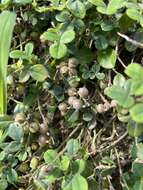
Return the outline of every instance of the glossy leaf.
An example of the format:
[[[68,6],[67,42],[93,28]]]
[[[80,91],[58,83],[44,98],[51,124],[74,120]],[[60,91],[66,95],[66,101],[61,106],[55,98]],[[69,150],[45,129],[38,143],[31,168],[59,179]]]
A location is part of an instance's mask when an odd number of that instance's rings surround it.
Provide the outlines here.
[[[97,59],[99,63],[103,68],[110,69],[115,67],[117,57],[116,53],[114,49],[109,49],[105,51],[100,51],[98,54],[98,55]]]
[[[30,71],[29,69],[31,77],[36,80],[40,82],[44,81],[48,76],[48,72],[46,68],[41,64],[37,64],[35,65],[31,67],[30,66]]]
[[[130,109],[130,113],[133,120],[139,123],[143,123],[143,103],[138,103]]]
[[[75,139],[70,139],[67,143],[66,148],[67,152],[70,156],[74,156],[78,151],[80,148],[80,146],[77,140]]]
[[[51,45],[49,50],[52,57],[56,59],[59,59],[65,56],[67,52],[67,48],[66,45],[62,44],[64,43],[59,43],[55,42],[55,43]]]

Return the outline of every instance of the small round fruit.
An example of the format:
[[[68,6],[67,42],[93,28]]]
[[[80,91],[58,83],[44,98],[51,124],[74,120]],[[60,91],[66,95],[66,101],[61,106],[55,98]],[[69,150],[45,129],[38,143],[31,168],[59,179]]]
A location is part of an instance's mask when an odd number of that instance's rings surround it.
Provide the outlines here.
[[[28,163],[24,163],[20,164],[20,165],[18,169],[20,172],[25,173],[29,170],[29,166]]]
[[[72,106],[73,105],[73,101],[78,99],[74,96],[70,96],[68,99],[68,104]]]
[[[102,104],[98,104],[96,107],[97,112],[99,113],[103,113],[104,111],[104,105]]]
[[[16,87],[16,91],[18,95],[23,95],[25,91],[25,87],[23,85],[19,85]]]
[[[86,98],[88,96],[89,92],[87,88],[85,87],[81,87],[80,89],[79,87],[78,93],[81,98]]]
[[[109,110],[110,109],[110,105],[107,101],[105,104],[104,102],[104,110],[105,112]]]
[[[34,122],[33,121],[30,125],[29,130],[31,133],[37,133],[35,132],[39,131],[39,127],[38,123]]]
[[[74,102],[72,104],[73,108],[78,110],[78,109],[82,108],[83,103],[82,102],[80,99],[76,99],[72,101]]]
[[[34,171],[36,169],[39,163],[39,161],[37,157],[33,157],[30,162],[30,166]]]
[[[59,110],[62,111],[66,111],[67,109],[67,104],[63,102],[64,103],[60,103],[58,106]]]
[[[115,107],[117,107],[118,103],[116,100],[112,100],[110,104],[110,106],[114,108]]]
[[[68,67],[73,68],[75,68],[78,64],[78,60],[77,59],[73,57],[74,58],[69,58],[68,65]]]
[[[73,96],[76,95],[76,88],[72,87],[70,88],[69,88],[67,93],[68,93],[69,96]]]
[[[44,147],[48,142],[47,136],[45,135],[40,135],[38,141],[38,143],[40,147]]]
[[[66,66],[62,66],[60,69],[60,74],[64,75],[68,74],[68,67]]]
[[[26,117],[24,113],[17,113],[15,116],[15,122],[22,123],[26,120]]]
[[[76,76],[77,74],[77,70],[74,68],[69,68],[69,76]]]
[[[36,143],[32,143],[31,148],[33,150],[37,150],[38,148],[38,144]]]
[[[42,134],[46,134],[48,131],[48,127],[43,123],[41,124],[40,125],[40,133]]]

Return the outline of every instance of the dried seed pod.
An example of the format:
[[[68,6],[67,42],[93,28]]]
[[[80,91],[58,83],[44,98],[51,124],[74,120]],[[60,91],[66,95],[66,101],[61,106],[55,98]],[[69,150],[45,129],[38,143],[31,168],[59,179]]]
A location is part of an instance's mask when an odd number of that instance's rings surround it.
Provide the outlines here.
[[[69,68],[73,68],[77,67],[78,63],[78,60],[77,59],[73,57],[74,58],[69,58],[68,65]]]
[[[43,122],[41,125],[40,123],[40,132],[41,134],[45,134],[49,131],[48,130],[47,124],[46,126]]]
[[[76,76],[77,74],[77,70],[74,68],[69,68],[69,76]]]
[[[87,97],[89,93],[87,88],[85,87],[81,87],[83,88],[79,88],[78,93],[81,98],[86,98]]]
[[[117,107],[118,103],[116,100],[112,100],[110,104],[110,106],[114,108],[115,107]]]
[[[108,111],[110,109],[110,105],[107,101],[106,103],[104,103],[103,107],[104,105],[104,112]]]
[[[38,139],[38,143],[40,147],[44,147],[48,142],[48,139],[46,135],[40,135]]]
[[[83,103],[82,102],[80,99],[76,99],[72,101],[74,102],[72,104],[73,108],[78,110],[78,109],[82,108]]]
[[[15,122],[21,123],[25,123],[24,122],[26,119],[26,117],[24,113],[17,113],[15,116]]]
[[[72,106],[73,105],[73,101],[77,99],[75,96],[70,96],[68,99],[68,104]]]
[[[96,107],[97,112],[99,113],[103,113],[104,111],[104,105],[102,104],[98,104]]]
[[[77,90],[75,89],[77,88],[72,87],[70,88],[69,88],[67,92],[69,96],[73,96],[76,95]]]
[[[68,74],[68,70],[69,70],[67,66],[62,66],[60,69],[60,74],[64,75]]]
[[[64,103],[60,103],[58,106],[59,110],[62,111],[66,111],[67,109],[67,104],[63,102]]]

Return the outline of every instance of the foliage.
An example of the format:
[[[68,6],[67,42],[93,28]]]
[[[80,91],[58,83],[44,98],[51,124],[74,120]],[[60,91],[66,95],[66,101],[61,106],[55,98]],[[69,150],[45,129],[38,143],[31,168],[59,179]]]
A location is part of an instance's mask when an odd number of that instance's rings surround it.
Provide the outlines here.
[[[0,189],[23,190],[92,190],[109,189],[138,190],[143,189],[143,146],[142,142],[143,132],[143,68],[142,64],[143,32],[143,17],[142,12],[143,0],[47,0],[40,1],[32,0],[2,0],[0,6],[0,79]]]

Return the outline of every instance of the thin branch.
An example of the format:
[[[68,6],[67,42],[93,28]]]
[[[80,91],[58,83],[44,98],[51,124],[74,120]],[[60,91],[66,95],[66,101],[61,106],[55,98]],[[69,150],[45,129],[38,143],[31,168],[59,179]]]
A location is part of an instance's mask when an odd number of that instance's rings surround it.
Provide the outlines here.
[[[128,36],[119,32],[117,34],[121,37],[125,39],[127,41],[140,48],[143,48],[143,43],[141,43],[128,37]]]

